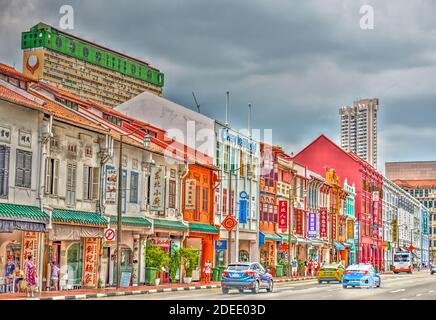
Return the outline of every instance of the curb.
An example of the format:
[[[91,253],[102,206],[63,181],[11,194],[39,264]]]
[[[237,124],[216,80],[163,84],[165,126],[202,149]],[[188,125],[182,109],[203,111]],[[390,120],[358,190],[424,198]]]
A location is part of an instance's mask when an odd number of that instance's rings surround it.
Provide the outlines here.
[[[101,293],[83,294],[69,295],[61,296],[43,297],[39,297],[27,298],[23,300],[78,300],[100,298],[118,296],[123,296],[138,295],[158,293],[167,292],[171,292],[189,290],[196,290],[207,289],[220,288],[222,285],[203,285],[201,286],[179,287],[169,288],[153,289],[143,290],[129,291],[117,292]]]
[[[27,298],[23,300],[79,300],[101,298],[117,296],[123,296],[138,295],[160,293],[167,292],[188,291],[195,290],[210,289],[221,288],[220,284],[215,285],[203,285],[199,286],[179,287],[168,288],[154,289],[143,290],[125,291],[120,292],[98,293],[86,294],[66,295],[60,296],[40,297]],[[312,280],[317,278],[315,277],[308,277],[304,278],[275,279],[274,282],[278,283],[285,282],[301,281],[306,280]]]

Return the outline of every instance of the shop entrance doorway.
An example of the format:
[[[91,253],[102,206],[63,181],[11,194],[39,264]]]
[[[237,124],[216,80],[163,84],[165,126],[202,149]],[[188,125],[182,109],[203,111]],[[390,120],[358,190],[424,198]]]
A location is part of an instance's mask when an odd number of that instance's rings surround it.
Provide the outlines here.
[[[67,252],[67,284],[66,282],[67,288],[81,287],[82,282],[82,276],[83,254],[83,246],[81,242],[74,243],[69,246]]]
[[[123,247],[122,249],[121,247],[121,273],[125,272],[129,272],[132,278],[133,270],[133,253],[131,249],[127,247]],[[115,259],[113,270],[113,283],[116,284],[117,282],[117,262]]]

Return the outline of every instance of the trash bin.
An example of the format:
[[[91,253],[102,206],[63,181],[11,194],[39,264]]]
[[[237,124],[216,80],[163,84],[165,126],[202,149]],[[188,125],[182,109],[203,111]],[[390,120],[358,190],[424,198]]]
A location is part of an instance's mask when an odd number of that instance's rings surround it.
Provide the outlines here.
[[[274,276],[279,277],[283,277],[283,265],[277,265],[276,268],[276,275]]]
[[[221,280],[221,276],[222,272],[221,274],[220,269],[219,267],[214,267],[216,268],[212,268],[213,273],[212,274],[212,281],[219,281]]]

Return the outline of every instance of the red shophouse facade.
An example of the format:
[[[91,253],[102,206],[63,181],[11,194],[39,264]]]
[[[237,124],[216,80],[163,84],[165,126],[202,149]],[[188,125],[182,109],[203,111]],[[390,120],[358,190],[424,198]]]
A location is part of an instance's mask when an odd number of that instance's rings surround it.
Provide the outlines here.
[[[355,155],[344,150],[324,135],[321,135],[298,153],[294,156],[294,160],[305,165],[310,170],[323,176],[328,168],[335,168],[337,174],[343,179],[347,178],[347,180],[350,184],[354,183],[356,188],[355,209],[359,233],[356,237],[358,249],[358,263],[371,263],[381,267],[383,259],[383,249],[381,248],[382,238],[382,206],[381,202],[382,192],[382,175],[374,168],[369,164]]]

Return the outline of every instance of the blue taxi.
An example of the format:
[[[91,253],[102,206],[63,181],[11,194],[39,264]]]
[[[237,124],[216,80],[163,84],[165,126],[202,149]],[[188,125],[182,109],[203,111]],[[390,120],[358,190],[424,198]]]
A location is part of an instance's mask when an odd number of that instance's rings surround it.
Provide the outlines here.
[[[256,262],[242,262],[238,263],[230,264],[223,272],[221,280],[221,286],[223,294],[227,294],[230,289],[237,289],[241,294],[246,290],[250,290],[254,293],[258,293],[260,289],[264,288],[269,292],[273,291],[273,276],[263,268],[262,265]]]
[[[381,278],[379,273],[377,273],[371,264],[355,264],[348,267],[343,274],[342,278],[342,282],[343,288],[352,287],[365,287],[369,288],[376,287],[380,287],[381,283]]]

